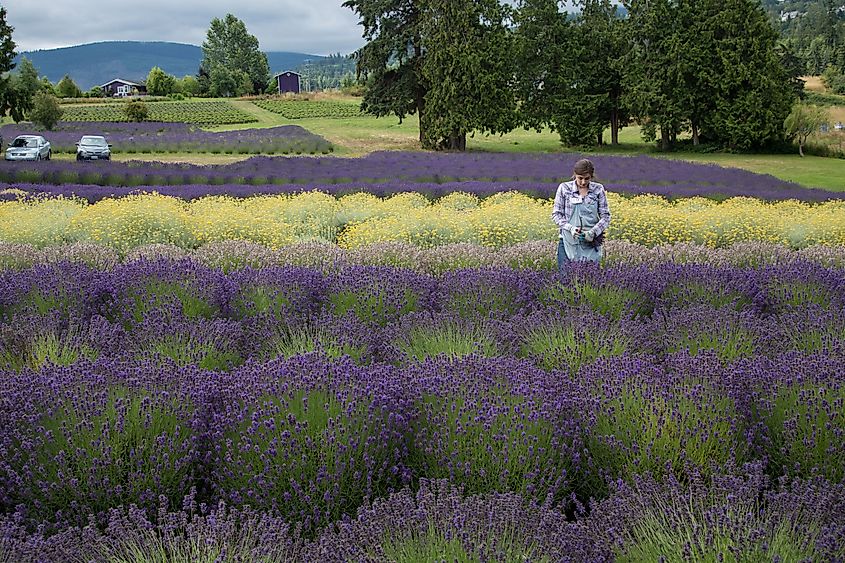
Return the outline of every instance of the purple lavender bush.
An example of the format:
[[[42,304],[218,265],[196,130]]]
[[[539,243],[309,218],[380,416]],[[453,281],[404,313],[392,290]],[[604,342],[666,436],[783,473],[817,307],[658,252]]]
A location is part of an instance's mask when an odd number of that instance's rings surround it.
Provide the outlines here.
[[[645,332],[639,322],[616,322],[605,316],[595,313],[590,308],[573,306],[562,310],[543,311],[510,319],[516,337],[514,345],[516,357],[529,359],[545,370],[560,370],[573,375],[583,366],[604,358],[616,356],[635,351],[649,352],[642,344],[647,340],[641,336]]]
[[[747,423],[740,411],[729,388],[730,382],[716,379],[691,379],[682,371],[665,369],[653,359],[640,356],[621,356],[598,361],[582,369],[578,375],[580,383],[595,400],[591,426],[587,434],[587,462],[586,481],[593,494],[602,494],[603,487],[617,478],[631,479],[635,475],[650,473],[658,477],[676,476],[685,479],[697,473],[710,474],[731,463],[743,463],[749,454],[744,429]]]
[[[430,277],[408,270],[385,267],[364,267],[352,266],[329,276],[327,294],[327,309],[336,316],[342,316],[349,312],[353,313],[364,322],[379,326],[383,326],[410,312],[433,309],[434,295],[434,280]]]
[[[305,551],[313,560],[337,562],[346,561],[395,561],[405,563],[420,561],[546,561],[569,562],[584,561],[599,562],[612,560],[610,551],[604,546],[596,545],[587,526],[578,522],[570,522],[560,511],[528,503],[522,496],[511,493],[490,493],[479,495],[467,495],[459,486],[445,480],[423,480],[415,493],[405,489],[360,508],[356,518],[349,522],[340,522],[324,531]]]
[[[3,409],[1,442],[6,453],[0,472],[0,505],[5,513],[15,511],[27,522],[58,526],[85,524],[90,514],[101,519],[109,509],[122,504],[134,503],[146,510],[154,510],[160,494],[177,503],[190,490],[195,478],[197,437],[194,432],[196,411],[190,394],[179,384],[174,385],[157,369],[106,361],[93,364],[79,362],[69,367],[47,367],[38,372],[3,372]],[[187,376],[172,371],[170,377]]]
[[[229,308],[234,319],[243,319],[264,316],[272,317],[279,322],[283,322],[315,314],[320,310],[326,298],[326,282],[324,276],[315,269],[292,266],[256,269],[246,268],[229,273],[228,278],[236,288],[232,294]]]
[[[617,320],[632,317],[648,317],[653,313],[655,301],[662,291],[665,280],[655,275],[647,268],[639,267],[632,268],[612,266],[604,268],[592,263],[572,264],[563,276],[556,272],[546,275],[545,282],[538,291],[538,299],[543,308],[560,310],[587,305],[598,314]]]
[[[455,359],[473,355],[488,357],[505,355],[505,340],[500,336],[507,324],[499,319],[489,318],[467,319],[453,313],[437,313],[424,312],[407,314],[389,328],[390,342],[385,344],[384,362],[415,362],[439,356]]]
[[[349,513],[366,500],[380,496],[408,482],[409,474],[406,467],[408,408],[400,399],[397,380],[392,370],[362,370],[344,359],[330,364],[314,355],[297,357],[288,362],[245,366],[223,381],[221,406],[213,420],[214,435],[212,487],[218,497],[234,505],[277,511],[288,520],[301,523],[304,530],[312,531]]]
[[[358,317],[350,313],[340,317],[325,312],[315,314],[302,318],[292,318],[282,322],[267,316],[254,319],[244,323],[244,334],[248,335],[245,343],[248,357],[261,361],[290,358],[304,354],[316,354],[332,360],[346,356],[358,365],[365,365],[377,361],[393,361],[383,340],[384,336],[382,331],[361,321]]]
[[[219,316],[225,311],[232,289],[231,284],[221,271],[204,267],[192,260],[159,260],[153,261],[142,260],[122,265],[111,272],[104,282],[108,282],[109,302],[105,304],[106,317],[127,327],[142,323],[147,315],[166,313],[172,318],[196,319],[201,318],[209,319]]]
[[[463,317],[473,318],[490,316],[508,317],[522,311],[530,310],[536,303],[536,293],[544,280],[543,276],[531,272],[519,271],[503,268],[476,268],[474,269],[461,269],[445,272],[437,279],[438,299],[442,310]]]
[[[639,477],[628,483],[618,483],[613,496],[593,506],[588,525],[598,532],[597,543],[612,551],[613,559],[619,561],[842,561],[845,556],[845,500],[844,486],[819,479],[782,481],[775,486],[756,463],[708,480],[695,479],[686,484],[672,479],[660,481],[648,476]]]
[[[529,363],[506,357],[492,359],[470,356],[453,361],[440,357],[413,364],[402,372],[409,397],[413,398],[416,413],[412,425],[413,442],[409,462],[413,475],[422,478],[446,479],[470,493],[513,492],[542,504],[559,505],[566,503],[574,490],[573,481],[581,453],[581,397],[559,386],[555,380],[559,375],[541,371]]]
[[[169,313],[159,310],[144,316],[142,322],[134,327],[129,348],[140,361],[160,362],[165,366],[174,364],[178,366],[195,366],[204,370],[230,370],[242,364],[245,360],[245,345],[244,341],[247,337],[240,323],[224,318],[185,320],[181,318],[179,312]]]
[[[38,371],[44,365],[63,366],[70,366],[83,359],[93,361],[102,356],[113,356],[126,345],[127,339],[122,327],[111,323],[97,314],[86,322],[75,320],[68,321],[57,314],[47,315],[32,315],[20,314],[14,316],[9,323],[0,323],[0,369],[21,371],[26,368]]]
[[[774,475],[787,475],[801,477],[822,476],[833,482],[842,483],[845,478],[845,416],[841,407],[845,398],[845,388],[841,376],[845,359],[845,349],[841,346],[835,349],[822,350],[809,354],[792,352],[773,359],[758,358],[752,363],[744,363],[737,366],[737,375],[747,382],[752,407],[751,420],[761,423],[762,434],[758,436],[769,464],[768,471]]]
[[[305,544],[297,530],[279,517],[249,509],[234,509],[221,502],[214,506],[197,503],[192,493],[185,498],[184,509],[177,512],[168,509],[169,504],[166,498],[160,498],[160,506],[155,518],[133,505],[111,509],[104,527],[91,522],[83,527],[73,526],[47,536],[40,532],[31,533],[14,517],[0,517],[0,551],[6,560],[21,563],[80,561],[167,561],[185,563],[200,561],[218,561],[230,563],[245,563],[251,561],[304,561],[303,548]]]

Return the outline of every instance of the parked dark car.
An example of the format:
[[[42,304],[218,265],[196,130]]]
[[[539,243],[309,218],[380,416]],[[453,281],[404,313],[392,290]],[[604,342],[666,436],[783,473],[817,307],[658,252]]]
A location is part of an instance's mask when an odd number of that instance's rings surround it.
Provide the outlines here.
[[[93,136],[87,135],[82,137],[78,143],[76,143],[77,149],[76,160],[110,160],[111,152],[111,144],[108,144],[106,140],[103,136]]]
[[[19,135],[10,143],[6,150],[5,155],[5,160],[50,160],[52,152],[50,143],[43,136],[37,135]]]

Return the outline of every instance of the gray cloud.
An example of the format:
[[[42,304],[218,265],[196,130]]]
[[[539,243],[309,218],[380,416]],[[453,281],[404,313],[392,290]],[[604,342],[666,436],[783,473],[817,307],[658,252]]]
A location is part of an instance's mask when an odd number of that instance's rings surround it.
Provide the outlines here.
[[[6,1],[7,20],[14,28],[13,36],[18,52],[69,46],[94,42],[115,40],[170,41],[200,45],[204,41],[211,19],[231,13],[243,21],[250,33],[258,38],[262,50],[299,52],[322,55],[338,52],[346,54],[362,46],[361,29],[353,12],[341,6],[342,0],[244,0],[234,5],[230,0],[146,0],[142,2],[119,0],[86,0],[82,2],[37,2],[25,0]]]

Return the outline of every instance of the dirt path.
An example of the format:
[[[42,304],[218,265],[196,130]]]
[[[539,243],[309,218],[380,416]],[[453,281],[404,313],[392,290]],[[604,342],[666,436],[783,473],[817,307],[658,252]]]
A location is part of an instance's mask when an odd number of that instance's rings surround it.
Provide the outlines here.
[[[238,109],[255,117],[259,120],[258,125],[265,126],[273,126],[291,124],[291,121],[286,119],[282,115],[266,110],[247,100],[230,100],[230,103]],[[257,124],[249,124],[254,126]]]

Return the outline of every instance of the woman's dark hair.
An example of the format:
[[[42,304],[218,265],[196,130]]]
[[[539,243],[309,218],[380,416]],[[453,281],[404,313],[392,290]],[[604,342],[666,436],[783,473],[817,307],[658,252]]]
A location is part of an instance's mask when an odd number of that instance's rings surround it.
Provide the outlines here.
[[[592,162],[588,159],[580,159],[575,163],[573,171],[575,175],[584,175],[589,174],[592,176],[594,173],[594,166]]]

